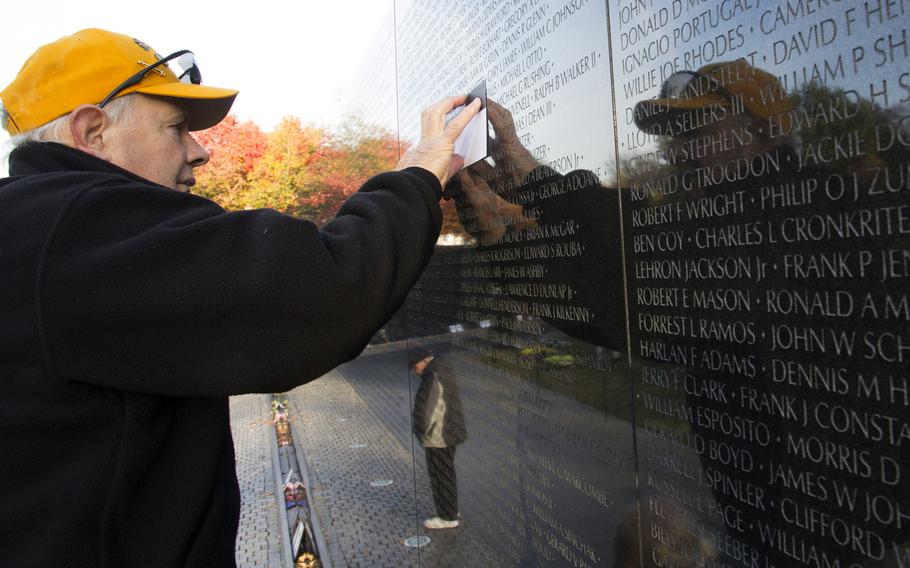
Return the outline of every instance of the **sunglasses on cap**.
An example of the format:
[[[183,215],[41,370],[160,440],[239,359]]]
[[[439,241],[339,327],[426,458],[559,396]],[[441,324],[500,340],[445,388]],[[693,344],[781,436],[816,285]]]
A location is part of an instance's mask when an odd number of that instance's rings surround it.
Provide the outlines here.
[[[137,62],[145,67],[124,81],[110,92],[97,106],[101,109],[107,104],[118,94],[124,90],[138,83],[151,72],[155,72],[164,75],[164,71],[158,67],[164,65],[170,68],[175,67],[174,71],[179,81],[183,83],[189,83],[198,85],[202,83],[201,73],[192,52],[188,50],[179,50],[151,64],[147,64],[141,61]]]

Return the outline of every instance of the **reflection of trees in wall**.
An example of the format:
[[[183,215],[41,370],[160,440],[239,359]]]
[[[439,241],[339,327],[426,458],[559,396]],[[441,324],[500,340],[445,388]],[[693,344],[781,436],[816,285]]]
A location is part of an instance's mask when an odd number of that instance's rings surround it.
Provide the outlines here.
[[[371,175],[394,168],[397,161],[399,145],[396,136],[369,125],[357,117],[348,117],[336,131],[302,124],[296,117],[285,117],[268,135],[252,122],[240,122],[232,115],[214,128],[196,133],[197,138],[211,153],[210,163],[197,171],[196,193],[214,200],[229,210],[268,207],[316,221],[320,226],[332,218],[346,197],[355,192]]]
[[[838,173],[849,174],[856,172],[860,175],[874,173],[867,171],[886,165],[906,164],[910,158],[910,147],[901,144],[900,140],[910,140],[910,122],[900,123],[901,113],[897,107],[884,108],[843,89],[833,89],[817,83],[810,83],[791,97],[794,103],[793,114],[795,138],[800,155],[811,162],[817,148],[822,147],[826,155],[830,155],[835,141],[842,145],[858,147],[862,152],[846,158],[840,157],[825,165]]]
[[[195,193],[214,200],[227,209],[243,209],[244,196],[248,189],[254,168],[266,149],[266,136],[254,122],[239,122],[235,116],[229,115],[215,127],[193,134],[196,138],[210,153],[210,163],[195,171],[197,184],[193,189]]]

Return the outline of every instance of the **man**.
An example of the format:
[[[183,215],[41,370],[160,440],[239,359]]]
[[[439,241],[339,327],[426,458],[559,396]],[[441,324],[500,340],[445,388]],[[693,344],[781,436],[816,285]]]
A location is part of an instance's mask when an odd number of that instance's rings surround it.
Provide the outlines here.
[[[422,379],[415,396],[412,414],[412,430],[425,450],[427,470],[437,516],[424,520],[424,526],[429,529],[448,529],[459,527],[457,481],[454,460],[457,446],[466,441],[467,436],[457,378],[446,354],[438,355],[428,348],[419,347],[408,350],[409,367]]]
[[[39,48],[1,95],[5,127],[13,137],[9,179],[0,180],[0,379],[0,559],[7,566],[233,566],[239,499],[226,396],[239,393],[283,391],[317,377],[360,352],[371,335],[398,307],[430,257],[440,226],[439,198],[452,162],[453,141],[477,110],[474,104],[444,128],[444,115],[465,99],[456,96],[429,107],[422,116],[422,139],[393,171],[373,178],[341,208],[337,218],[324,228],[268,210],[227,213],[208,200],[186,193],[194,183],[193,170],[209,158],[189,133],[218,123],[228,111],[237,91],[206,87],[189,51],[162,58],[142,42],[125,35],[90,28]]]

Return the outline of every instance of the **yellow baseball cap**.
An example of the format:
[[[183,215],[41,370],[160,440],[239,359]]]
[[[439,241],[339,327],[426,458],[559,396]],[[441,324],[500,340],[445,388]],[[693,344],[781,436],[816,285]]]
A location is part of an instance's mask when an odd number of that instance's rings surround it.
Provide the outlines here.
[[[11,136],[26,132],[65,115],[82,104],[99,104],[112,98],[134,93],[177,99],[189,111],[189,130],[200,130],[216,125],[228,113],[238,91],[200,85],[201,77],[190,54],[193,76],[178,77],[168,64],[182,51],[164,59],[146,44],[130,36],[99,29],[86,29],[40,47],[25,63],[14,80],[0,94],[0,99],[9,117],[7,129]]]
[[[670,76],[663,84],[658,98],[641,101],[635,105],[633,116],[635,124],[643,131],[653,134],[663,134],[672,133],[674,129],[666,124],[680,113],[685,113],[715,105],[729,105],[734,96],[740,100],[745,111],[758,119],[781,114],[781,120],[790,120],[787,112],[793,109],[793,105],[776,76],[753,66],[743,59],[732,61],[706,65],[695,71],[679,71]]]

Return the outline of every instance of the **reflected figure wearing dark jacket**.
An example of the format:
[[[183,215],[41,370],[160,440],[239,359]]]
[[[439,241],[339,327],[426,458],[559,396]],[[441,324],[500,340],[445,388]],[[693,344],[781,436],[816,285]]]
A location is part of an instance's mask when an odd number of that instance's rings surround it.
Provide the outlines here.
[[[415,397],[412,419],[413,432],[425,449],[427,468],[437,516],[426,520],[423,525],[430,529],[444,529],[457,527],[459,523],[456,475],[454,464],[456,446],[464,442],[467,436],[456,378],[444,355],[436,355],[426,348],[416,348],[409,353],[409,365],[422,380]]]
[[[770,239],[801,219],[790,207],[796,205],[834,226],[837,220],[856,217],[859,205],[884,211],[894,206],[892,198],[874,191],[876,173],[895,164],[907,165],[906,149],[887,142],[878,154],[849,156],[824,153],[837,138],[829,132],[854,132],[873,140],[878,132],[897,132],[900,115],[838,89],[813,85],[788,93],[774,74],[737,59],[674,74],[664,83],[659,98],[640,101],[634,108],[634,125],[657,138],[658,159],[652,164],[622,163],[626,233],[625,258],[619,245],[618,194],[600,186],[592,172],[574,171],[562,176],[540,163],[519,142],[509,111],[488,100],[488,115],[496,136],[492,165],[481,161],[458,174],[454,193],[464,227],[482,247],[504,247],[539,238],[542,230],[523,238],[519,231],[565,223],[585,254],[538,260],[545,276],[571,287],[578,302],[598,316],[582,322],[552,321],[564,334],[623,352],[623,268],[628,272],[627,305],[636,392],[667,405],[635,403],[637,424],[662,424],[636,441],[636,458],[642,480],[640,519],[630,518],[617,535],[616,565],[640,565],[649,558],[654,565],[685,567],[731,565],[748,549],[754,566],[790,566],[799,554],[828,554],[843,566],[901,565],[899,543],[907,542],[907,529],[836,501],[834,489],[801,493],[788,476],[807,476],[833,486],[856,483],[902,506],[908,502],[905,483],[873,478],[823,458],[841,450],[885,463],[907,462],[884,444],[870,448],[867,432],[833,428],[829,408],[853,416],[871,416],[882,411],[883,400],[855,395],[848,377],[903,361],[859,362],[852,354],[812,349],[765,338],[765,330],[785,329],[784,320],[811,331],[817,322],[829,333],[893,334],[899,323],[860,317],[842,323],[820,308],[784,313],[773,303],[780,294],[806,294],[803,288],[815,287],[819,298],[835,294],[883,298],[905,294],[905,285],[896,281],[875,287],[845,270],[839,275],[776,268],[780,259],[858,256],[866,248],[905,250],[907,241],[893,230],[854,232],[860,239],[793,237],[780,241]],[[699,262],[709,258],[759,258],[774,269],[758,278],[719,273],[698,276],[702,284],[687,283],[690,275],[637,274],[634,261],[672,258],[658,246],[637,248],[636,236],[658,237],[670,226],[693,235],[694,246],[673,251],[673,258]],[[684,302],[643,300],[639,289],[694,289],[698,286],[736,289],[763,299],[736,312],[726,306],[686,306]],[[835,520],[863,531],[874,545],[847,547],[816,527],[794,523],[794,510]],[[675,362],[646,345],[661,334],[676,346],[748,363],[742,369],[703,361]],[[796,128],[793,117],[808,116],[829,104],[842,105],[851,114],[824,129]],[[710,415],[753,422],[767,434],[762,442],[698,418]],[[701,332],[686,333],[642,324],[650,311],[665,317],[682,316],[700,324]],[[816,388],[820,383],[799,380],[792,372],[844,373],[841,389]],[[754,325],[755,336],[741,341],[714,335],[711,326]],[[739,204],[735,210],[701,215],[694,206],[712,199]],[[854,201],[821,190],[845,178],[854,180]],[[637,225],[635,212],[672,206],[676,213]],[[646,370],[659,369],[687,385],[679,388],[647,380]],[[800,203],[784,202],[793,188],[819,188],[818,196]],[[798,447],[806,439],[826,449],[818,460]],[[788,401],[793,413],[763,407],[751,401]],[[728,447],[749,462],[730,460],[710,448]],[[701,465],[701,471],[675,471],[681,463]],[[704,235],[729,237],[697,244],[700,229]],[[733,233],[748,225],[756,229],[752,238]],[[892,187],[906,189],[907,176],[899,175]],[[897,563],[872,563],[893,554]],[[743,499],[745,487],[754,488],[753,499]]]

